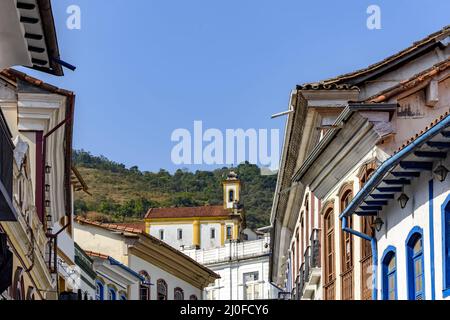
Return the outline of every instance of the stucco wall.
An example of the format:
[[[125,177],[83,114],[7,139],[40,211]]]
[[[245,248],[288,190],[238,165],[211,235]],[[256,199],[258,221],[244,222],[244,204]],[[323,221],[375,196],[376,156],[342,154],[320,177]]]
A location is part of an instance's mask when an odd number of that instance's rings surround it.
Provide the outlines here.
[[[192,222],[186,223],[180,223],[174,224],[159,224],[151,225],[150,230],[150,234],[160,240],[160,230],[164,230],[164,237],[163,241],[175,248],[178,249],[182,246],[188,247],[193,245],[193,227]],[[178,239],[178,229],[182,229],[183,236],[181,240]]]
[[[188,300],[191,295],[195,295],[200,301],[202,298],[202,290],[199,289],[167,272],[134,255],[130,255],[128,258],[128,266],[132,269],[138,272],[142,271],[146,271],[149,275],[153,285],[150,290],[151,300],[157,300],[157,289],[156,284],[158,279],[162,279],[166,281],[168,288],[168,300],[174,300],[174,289],[178,287],[184,291],[184,299]]]
[[[83,250],[103,254],[111,257],[126,265],[128,261],[126,256],[127,252],[127,247],[120,235],[116,235],[110,231],[76,223],[74,227],[74,236],[75,240]]]
[[[273,299],[277,298],[277,290],[268,282],[269,276],[269,256],[260,257],[236,262],[211,265],[206,266],[221,276],[214,284],[205,289],[205,299],[207,299],[207,291],[212,290],[217,290],[216,295],[217,299],[222,300],[244,300],[244,273],[258,272],[259,279],[258,282],[260,289],[261,299]]]

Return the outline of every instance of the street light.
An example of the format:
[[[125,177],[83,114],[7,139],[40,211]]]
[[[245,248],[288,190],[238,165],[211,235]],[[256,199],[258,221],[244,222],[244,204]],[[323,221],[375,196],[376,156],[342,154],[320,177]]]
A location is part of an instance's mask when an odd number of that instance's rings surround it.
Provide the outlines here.
[[[409,200],[409,198],[403,191],[402,193],[397,200],[398,200],[399,203],[402,209],[404,209],[406,206]]]
[[[373,224],[373,228],[374,226],[376,230],[378,232],[380,232],[384,224],[384,221],[379,217],[378,217],[374,220]]]

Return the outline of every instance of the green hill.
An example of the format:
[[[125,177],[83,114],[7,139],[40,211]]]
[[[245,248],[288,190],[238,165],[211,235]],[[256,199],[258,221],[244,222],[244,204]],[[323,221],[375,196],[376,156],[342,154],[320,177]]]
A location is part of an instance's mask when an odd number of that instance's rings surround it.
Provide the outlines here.
[[[90,189],[91,196],[84,193],[77,193],[75,203],[76,214],[87,215],[93,219],[107,221],[134,221],[142,218],[150,207],[155,207],[188,206],[215,205],[222,204],[222,179],[231,168],[224,168],[211,171],[202,171],[190,172],[186,170],[177,170],[173,175],[162,169],[157,173],[145,171],[141,172],[137,166],[126,168],[123,164],[112,161],[103,156],[95,156],[83,150],[74,150],[73,155],[74,164],[80,172]],[[247,225],[251,228],[263,227],[269,224],[270,211],[276,183],[276,175],[267,176],[261,174],[260,167],[247,163],[243,163],[233,169],[239,176],[243,183],[241,201],[245,207]]]

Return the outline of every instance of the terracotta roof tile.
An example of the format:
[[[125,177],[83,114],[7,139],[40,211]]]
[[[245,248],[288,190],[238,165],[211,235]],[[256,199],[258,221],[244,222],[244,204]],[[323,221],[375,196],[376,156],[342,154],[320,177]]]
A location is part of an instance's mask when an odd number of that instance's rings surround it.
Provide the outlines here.
[[[223,208],[223,206],[204,206],[200,207],[184,207],[162,208],[150,208],[145,217],[146,218],[180,218],[203,217],[211,217],[228,216],[232,214],[232,210]]]
[[[10,69],[5,69],[0,72],[0,75],[5,77],[13,81],[17,81],[17,79],[20,79],[31,84],[53,93],[59,94],[71,97],[75,94],[71,91],[59,88],[50,84],[43,82],[43,81],[28,75],[15,69],[9,68]]]
[[[425,128],[425,129],[417,133],[413,136],[406,140],[394,153],[395,154],[399,152],[412,143],[418,138],[428,131],[433,127],[436,125],[445,118],[450,115],[450,111],[449,113],[448,111],[443,114],[430,123],[430,125],[426,127]]]
[[[409,47],[401,51],[365,68],[352,72],[317,82],[307,83],[297,86],[297,89],[313,90],[326,89],[346,89],[345,85],[349,86],[346,82],[373,71],[397,60],[412,52],[433,42],[437,42],[450,35],[450,26],[446,26],[438,31],[429,35],[423,39],[415,42]],[[347,87],[348,89],[353,87]]]
[[[90,257],[97,257],[103,259],[108,259],[109,257],[109,256],[96,252],[88,251],[84,250],[85,253]]]
[[[407,90],[416,86],[423,82],[428,80],[432,78],[441,72],[444,71],[450,67],[450,59],[447,59],[419,73],[408,79],[403,80],[397,85],[389,88],[379,93],[375,96],[373,96],[367,99],[366,102],[371,103],[379,103],[383,102],[387,100],[391,97],[403,91]]]

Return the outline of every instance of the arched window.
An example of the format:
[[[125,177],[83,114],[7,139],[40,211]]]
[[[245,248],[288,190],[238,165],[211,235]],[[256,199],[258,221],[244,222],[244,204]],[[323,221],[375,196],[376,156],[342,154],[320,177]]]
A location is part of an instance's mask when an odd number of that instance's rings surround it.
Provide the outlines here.
[[[304,261],[305,246],[304,241],[305,235],[304,216],[302,216],[301,218],[300,225],[300,229],[299,242],[298,244],[300,252],[299,253],[299,260],[298,265],[301,266]],[[304,215],[304,213],[302,214]]]
[[[342,280],[341,290],[342,300],[352,300],[353,298],[353,237],[350,233],[346,232],[341,228],[341,243],[340,247],[341,255],[341,282]],[[340,212],[342,213],[351,201],[353,194],[351,187],[346,186],[340,194]],[[351,216],[347,218],[348,226],[349,228],[353,228],[353,220]]]
[[[25,292],[23,276],[23,268],[19,267],[18,267],[15,272],[14,276],[13,287],[12,286],[13,292],[12,291],[14,300],[24,300],[25,298]]]
[[[301,257],[300,240],[300,230],[301,229],[297,228],[296,237],[296,243],[295,248],[296,246],[296,254],[295,252],[296,260],[296,276],[298,276],[300,272],[301,261]]]
[[[234,190],[229,190],[229,202],[234,202]]]
[[[296,278],[295,280],[296,274],[296,260],[297,258],[295,252],[295,242],[293,242],[291,248],[291,262],[292,262],[291,266],[292,268],[291,272],[292,278],[291,277],[292,283],[292,288],[294,288],[296,284],[295,285]]]
[[[197,296],[195,295],[191,295],[189,299],[190,300],[194,301],[198,300]]]
[[[108,287],[108,300],[114,301],[118,299],[117,298],[116,289],[112,287]]]
[[[184,292],[180,287],[179,289],[178,287],[174,289],[174,300],[184,300]]]
[[[143,270],[138,273],[145,279],[144,281],[140,283],[140,300],[142,300],[147,301],[151,299],[150,296],[150,278],[149,274],[145,271],[144,272]]]
[[[342,269],[343,273],[349,271],[353,266],[353,242],[352,236],[350,233],[342,231],[341,238],[342,239],[341,244]],[[346,190],[341,197],[341,214],[350,202],[352,198],[352,190]],[[348,216],[347,222],[348,220],[348,227],[351,228],[353,227],[352,218]]]
[[[383,300],[397,300],[397,277],[396,270],[396,249],[390,245],[385,251],[382,258],[382,296]]]
[[[425,279],[424,268],[423,241],[423,233],[422,229],[418,227],[414,227],[411,231],[406,241],[407,261],[408,290],[408,300],[424,300],[425,296],[425,292],[424,283]]]
[[[325,248],[324,253],[325,254],[324,259],[325,264],[324,268],[325,274],[325,282],[324,280],[325,288],[325,300],[335,300],[335,258],[334,225],[334,206],[332,202],[325,207],[325,212],[323,221],[324,225],[324,244]]]
[[[96,282],[96,300],[104,300],[104,286],[102,282],[98,280]]]
[[[120,300],[125,301],[127,300],[127,296],[125,292],[121,292],[120,295]]]
[[[163,279],[159,279],[157,282],[157,300],[167,300],[167,296],[168,290],[167,284]]]

